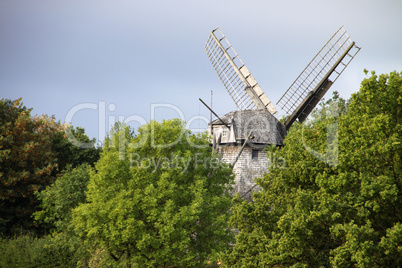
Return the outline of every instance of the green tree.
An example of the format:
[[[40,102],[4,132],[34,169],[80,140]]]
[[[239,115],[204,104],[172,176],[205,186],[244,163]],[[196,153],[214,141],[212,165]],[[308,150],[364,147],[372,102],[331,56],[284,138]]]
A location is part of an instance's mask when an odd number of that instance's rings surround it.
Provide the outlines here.
[[[58,162],[58,170],[63,171],[68,164],[74,168],[82,164],[88,163],[92,166],[99,158],[100,147],[95,147],[96,140],[95,138],[91,139],[85,134],[85,129],[80,127],[75,128],[71,126],[67,126],[64,131],[56,132],[53,140],[53,144],[52,149],[56,154]]]
[[[95,166],[96,172],[91,172],[87,195],[87,203],[81,205],[73,211],[73,223],[77,232],[95,249],[104,250],[109,254],[112,265],[122,265],[140,267],[178,266],[183,267],[207,265],[208,261],[212,265],[218,262],[213,257],[219,252],[227,247],[232,238],[231,232],[227,227],[228,213],[231,203],[229,189],[234,178],[231,169],[212,154],[206,135],[199,136],[191,135],[180,120],[171,120],[160,123],[152,121],[150,124],[140,127],[138,135],[132,137],[122,128],[114,133],[106,142],[100,159]]]
[[[75,168],[68,166],[61,177],[59,177],[52,185],[47,186],[45,190],[36,193],[37,198],[41,202],[40,207],[43,209],[34,213],[35,220],[52,228],[59,232],[69,232],[72,209],[76,207],[80,204],[86,202],[86,192],[89,179],[90,166],[86,163]]]
[[[32,117],[30,113],[32,109],[27,109],[22,103],[20,99],[14,101],[1,99],[0,102],[0,210],[0,227],[7,235],[20,230],[27,230],[33,227],[30,217],[37,203],[33,193],[40,190],[45,186],[52,182],[57,165],[55,154],[52,150],[52,141],[55,132],[63,130],[61,125],[56,123],[54,119],[42,117]]]
[[[9,235],[21,232],[38,230],[33,224],[31,216],[39,204],[35,194],[43,189],[57,178],[68,164],[74,167],[84,163],[94,164],[99,157],[99,149],[94,147],[94,140],[90,140],[85,134],[84,129],[68,127],[56,121],[54,117],[30,115],[32,110],[25,107],[20,99],[14,100],[0,99],[0,234]],[[83,149],[76,146],[71,142],[71,139],[90,145]]]
[[[51,232],[37,240],[33,239],[34,243],[24,246],[31,246],[35,249],[32,255],[29,259],[31,260],[30,265],[44,267],[52,267],[56,266],[69,267],[85,266],[90,260],[90,253],[74,231],[71,224],[72,210],[79,205],[86,202],[86,192],[91,166],[86,163],[74,168],[70,165],[63,171],[62,176],[58,177],[55,182],[48,186],[42,191],[36,193],[41,209],[32,215],[42,228]],[[15,242],[11,241],[5,241],[11,245]],[[17,263],[13,258],[10,263]]]
[[[254,194],[254,203],[247,203],[238,198],[233,209],[232,226],[240,230],[233,251],[227,254],[223,261],[226,266],[267,267],[398,267],[402,265],[402,229],[400,224],[402,217],[402,169],[401,154],[402,129],[401,125],[402,111],[402,73],[395,72],[378,76],[373,72],[371,77],[363,80],[359,92],[353,94],[347,108],[346,101],[334,99],[315,112],[312,121],[303,125],[297,124],[290,129],[283,148],[274,150],[270,157],[285,159],[286,167],[281,169],[271,165],[270,172],[258,181],[264,191]],[[338,111],[339,116],[335,116],[331,111]]]
[[[39,267],[43,268],[47,267],[51,268],[56,267],[86,267],[88,256],[87,252],[81,247],[80,239],[75,236],[71,236],[65,233],[59,233],[61,234],[47,235],[40,238],[28,235],[22,235],[12,238],[6,238],[0,237],[0,267],[15,268],[25,267],[30,268]]]

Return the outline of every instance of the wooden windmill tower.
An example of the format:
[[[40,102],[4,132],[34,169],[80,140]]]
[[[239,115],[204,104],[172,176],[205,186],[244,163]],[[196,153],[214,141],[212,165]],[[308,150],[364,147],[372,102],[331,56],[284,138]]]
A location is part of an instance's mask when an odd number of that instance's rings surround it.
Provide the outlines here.
[[[251,191],[255,189],[254,178],[261,176],[265,172],[270,161],[266,155],[264,148],[272,144],[282,146],[286,133],[295,121],[303,122],[355,56],[360,50],[350,38],[342,26],[329,40],[306,67],[276,104],[287,114],[287,121],[283,124],[273,115],[278,113],[276,108],[263,91],[222,32],[217,28],[210,32],[210,36],[205,46],[207,54],[220,79],[239,110],[230,112],[221,118],[216,115],[218,119],[211,122],[210,131],[213,141],[214,150],[218,151],[226,162],[232,163],[236,176],[235,191],[245,198],[251,201]]]

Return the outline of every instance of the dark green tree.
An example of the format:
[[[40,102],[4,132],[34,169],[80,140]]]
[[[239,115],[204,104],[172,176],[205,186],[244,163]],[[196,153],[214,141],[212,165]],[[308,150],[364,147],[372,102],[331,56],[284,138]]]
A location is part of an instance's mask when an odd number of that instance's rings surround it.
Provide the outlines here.
[[[47,186],[55,181],[67,165],[77,166],[84,163],[93,164],[99,157],[99,149],[94,147],[94,140],[90,140],[85,134],[84,129],[68,127],[56,121],[54,117],[42,116],[31,116],[31,109],[26,108],[20,99],[14,100],[0,99],[0,233],[4,235],[12,235],[19,232],[38,231],[33,223],[31,215],[36,210],[39,203],[35,195]],[[78,141],[82,144],[87,144],[86,148],[80,148],[74,145],[71,140]]]
[[[58,162],[58,170],[61,171],[65,169],[68,164],[73,168],[86,163],[93,166],[95,162],[99,159],[99,153],[101,148],[95,146],[96,140],[95,138],[91,139],[85,134],[85,129],[80,127],[73,128],[72,126],[67,126],[64,131],[57,132],[53,139],[53,144],[52,148],[56,155]]]
[[[56,132],[61,131],[63,127],[54,120],[46,117],[32,117],[30,113],[32,109],[29,109],[24,106],[20,99],[14,101],[2,99],[0,101],[0,230],[6,234],[10,234],[24,230],[29,230],[33,228],[30,217],[37,204],[34,193],[42,189],[53,181],[54,177],[54,173],[57,169],[57,162],[55,154],[52,148],[52,140]]]
[[[96,172],[91,172],[87,195],[87,203],[78,206],[73,212],[73,223],[77,232],[95,250],[108,252],[110,265],[122,265],[138,267],[187,267],[217,264],[216,254],[228,247],[232,237],[231,232],[227,227],[228,213],[231,203],[229,191],[233,178],[232,170],[212,153],[206,135],[199,136],[191,135],[180,120],[172,120],[159,123],[154,121],[139,128],[138,136],[130,137],[124,127],[114,133],[106,142],[100,159],[95,166]]]
[[[271,159],[280,158],[286,162],[285,168],[270,167],[269,173],[257,181],[264,190],[254,195],[254,203],[247,203],[238,198],[233,209],[232,226],[240,230],[233,251],[224,256],[223,263],[231,267],[399,267],[402,263],[402,228],[400,223],[402,218],[402,163],[401,159],[402,147],[402,74],[397,72],[378,76],[373,72],[371,77],[363,80],[359,92],[352,95],[349,106],[342,100],[332,100],[315,112],[313,120],[303,125],[297,124],[290,129],[283,148],[274,150],[270,153]]]

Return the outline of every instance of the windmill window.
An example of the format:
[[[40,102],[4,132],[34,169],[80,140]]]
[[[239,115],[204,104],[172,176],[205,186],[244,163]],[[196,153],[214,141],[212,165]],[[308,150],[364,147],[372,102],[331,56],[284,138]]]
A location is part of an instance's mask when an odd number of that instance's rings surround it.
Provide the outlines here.
[[[225,129],[223,129],[222,133],[222,137],[226,137],[227,135],[227,130]]]
[[[252,160],[258,160],[258,150],[254,149],[252,151]]]

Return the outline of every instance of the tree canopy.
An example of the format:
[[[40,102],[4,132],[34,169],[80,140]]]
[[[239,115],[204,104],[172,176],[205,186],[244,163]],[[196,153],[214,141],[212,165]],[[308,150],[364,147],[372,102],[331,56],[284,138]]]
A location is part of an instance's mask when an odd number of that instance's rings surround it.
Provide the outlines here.
[[[238,198],[232,212],[231,225],[239,231],[233,251],[225,256],[224,262],[227,266],[264,267],[353,267],[396,267],[402,265],[402,181],[401,177],[402,169],[401,155],[402,151],[402,73],[394,72],[377,76],[374,71],[370,77],[362,81],[360,90],[351,96],[350,105],[336,96],[316,111],[312,120],[305,124],[296,124],[290,129],[283,148],[277,148],[271,156],[284,159],[286,163],[286,168],[272,167],[258,182],[264,190],[254,195],[254,203],[247,203]]]
[[[311,119],[302,124],[296,123],[289,130],[284,147],[269,147],[270,170],[256,181],[263,190],[253,194],[253,202],[247,202],[238,196],[233,199],[230,195],[234,175],[230,167],[212,152],[207,134],[195,135],[184,129],[184,122],[177,119],[143,125],[136,132],[122,123],[117,123],[103,143],[101,149],[93,147],[95,140],[88,139],[83,128],[70,128],[48,116],[32,116],[31,111],[22,104],[21,100],[0,100],[0,266],[9,267],[65,266],[100,267],[195,267],[214,266],[237,267],[400,267],[402,263],[402,143],[402,73],[395,72],[379,75],[373,73],[362,81],[360,90],[347,101],[334,94],[332,99],[321,102],[320,107],[313,111]],[[32,215],[41,223],[41,230],[51,230],[50,234],[38,237],[19,233],[35,230]],[[238,233],[234,240],[233,231]]]
[[[65,131],[67,127],[54,119],[54,117],[30,115],[32,110],[24,106],[21,98],[16,100],[0,99],[0,106],[0,229],[0,233],[10,235],[20,232],[33,231],[37,230],[30,215],[36,210],[39,203],[35,195],[53,182],[61,173],[68,164],[74,166],[84,163],[94,164],[99,157],[99,149],[94,147],[85,149],[76,148],[67,138]],[[85,142],[91,142],[82,128],[75,128],[69,127],[75,139]]]
[[[34,213],[35,220],[51,229],[53,229],[59,232],[70,232],[71,216],[72,209],[76,207],[80,204],[86,202],[86,193],[89,177],[90,165],[85,163],[75,168],[70,165],[67,168],[59,178],[52,184],[48,186],[43,191],[35,193],[40,203],[40,207],[43,209]]]
[[[196,136],[184,129],[184,123],[177,119],[160,123],[153,121],[139,128],[137,135],[132,135],[124,125],[114,131],[107,140],[100,159],[95,166],[95,171],[91,172],[87,195],[87,203],[82,204],[73,210],[73,223],[77,232],[94,249],[105,250],[108,254],[112,265],[123,265],[139,267],[152,266],[179,266],[183,267],[216,264],[216,253],[227,248],[232,238],[231,232],[227,227],[227,223],[231,201],[229,191],[233,178],[232,169],[219,160],[212,152],[206,135]]]
[[[0,160],[1,164],[0,169],[1,182],[0,187],[0,202],[1,218],[3,231],[22,228],[24,229],[32,227],[29,218],[36,203],[34,192],[41,190],[44,186],[49,184],[54,178],[54,173],[57,168],[57,163],[54,151],[52,151],[52,140],[56,131],[60,131],[63,129],[53,120],[46,117],[33,117],[30,115],[31,109],[26,108],[22,103],[20,99],[14,101],[1,99],[0,104],[0,134]]]

